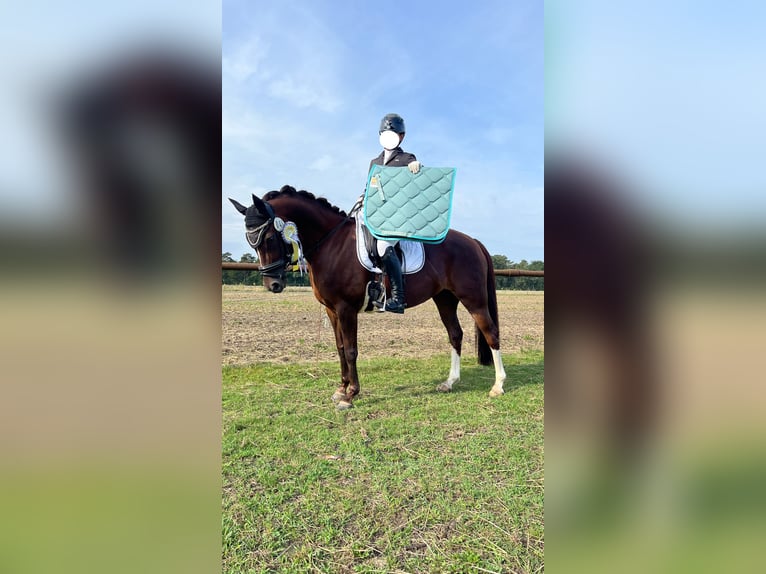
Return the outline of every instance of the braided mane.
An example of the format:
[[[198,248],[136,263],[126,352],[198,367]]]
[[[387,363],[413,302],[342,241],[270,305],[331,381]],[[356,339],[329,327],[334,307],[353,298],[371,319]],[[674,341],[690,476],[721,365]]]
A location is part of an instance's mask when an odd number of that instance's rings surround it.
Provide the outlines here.
[[[285,185],[278,191],[271,191],[266,193],[262,198],[265,202],[282,196],[301,197],[314,201],[323,207],[332,211],[344,217],[347,216],[346,212],[330,203],[326,198],[320,197],[316,197],[310,192],[303,190],[298,191],[291,186]]]

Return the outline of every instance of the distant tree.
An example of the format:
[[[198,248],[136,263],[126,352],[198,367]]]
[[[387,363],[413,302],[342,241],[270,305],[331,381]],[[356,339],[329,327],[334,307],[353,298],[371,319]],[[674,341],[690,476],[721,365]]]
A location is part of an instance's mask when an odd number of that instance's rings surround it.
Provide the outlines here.
[[[493,263],[494,269],[506,269],[511,267],[511,263],[506,256],[502,255],[493,255],[491,256]]]
[[[252,285],[261,283],[261,274],[254,270],[222,270],[222,284],[243,284]],[[257,258],[251,254],[247,253],[242,255],[239,262],[250,263],[257,263]],[[227,262],[235,262],[230,252],[226,252],[222,254],[222,261]]]
[[[497,290],[544,290],[544,278],[538,277],[511,277],[497,276],[496,281]],[[261,274],[254,270],[223,270],[222,275],[222,284],[231,284],[260,285],[262,281]],[[524,259],[517,263],[502,255],[497,254],[491,256],[494,269],[511,269],[544,270],[544,262],[539,260],[528,261]],[[310,281],[307,272],[302,275],[298,272],[287,272],[287,285],[298,286],[310,286]],[[240,257],[240,262],[247,263],[257,263],[258,259],[254,254],[246,253]],[[224,252],[222,256],[222,261],[229,262],[235,262],[230,252]]]
[[[261,274],[258,271],[242,270],[237,272],[240,274],[240,284],[251,285],[258,285],[262,284]],[[253,264],[259,262],[256,256],[250,253],[245,253],[240,257],[240,262]]]
[[[539,277],[516,277],[496,276],[496,289],[501,290],[544,290],[544,279]],[[532,261],[531,263],[524,259],[517,263],[509,259],[503,255],[492,255],[493,265],[495,269],[512,269],[535,270],[544,270],[544,261]]]
[[[300,272],[296,271],[287,273],[288,285],[299,286],[310,286],[310,282],[308,273],[304,272],[302,276]]]
[[[236,271],[232,270],[222,270],[222,284],[236,284]],[[222,255],[222,262],[234,262],[231,252],[223,252]]]
[[[516,284],[516,288],[520,290],[539,291],[544,290],[544,278],[538,277],[515,277]],[[516,268],[530,270],[544,270],[544,261],[537,261],[527,262],[526,260],[522,260]]]

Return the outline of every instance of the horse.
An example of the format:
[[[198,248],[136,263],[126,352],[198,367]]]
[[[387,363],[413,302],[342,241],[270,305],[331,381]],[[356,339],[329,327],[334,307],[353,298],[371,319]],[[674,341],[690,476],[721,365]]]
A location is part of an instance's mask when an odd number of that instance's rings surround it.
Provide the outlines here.
[[[271,292],[280,293],[286,285],[286,273],[294,258],[292,253],[297,242],[287,241],[280,232],[288,221],[296,226],[302,254],[305,258],[314,296],[325,308],[334,332],[341,370],[341,384],[331,397],[338,410],[350,409],[360,389],[357,367],[357,342],[358,314],[363,311],[368,283],[375,275],[358,263],[356,252],[356,228],[354,219],[325,199],[304,190],[296,191],[292,186],[284,186],[278,191],[270,191],[260,199],[252,194],[253,204],[247,207],[230,198],[233,205],[245,217],[246,239],[258,254],[264,287]],[[441,244],[425,244],[425,263],[421,271],[406,276],[406,307],[414,307],[430,299],[434,301],[447,332],[451,348],[451,365],[448,378],[437,386],[437,391],[449,392],[460,379],[460,364],[463,333],[457,314],[458,303],[462,303],[475,321],[478,363],[495,366],[495,381],[488,395],[495,397],[502,395],[506,375],[501,358],[494,270],[491,257],[482,242],[451,228]]]

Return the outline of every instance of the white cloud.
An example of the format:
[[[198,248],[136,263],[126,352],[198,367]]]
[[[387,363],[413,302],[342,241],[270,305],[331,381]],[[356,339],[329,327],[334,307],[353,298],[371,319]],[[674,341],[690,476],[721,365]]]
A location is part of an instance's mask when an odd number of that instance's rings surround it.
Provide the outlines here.
[[[309,169],[320,171],[326,171],[330,168],[336,163],[330,155],[326,154],[318,158],[313,162],[309,165]]]
[[[231,82],[244,83],[254,76],[260,71],[263,72],[263,68],[262,64],[268,53],[268,47],[256,38],[251,38],[246,42],[237,46],[235,49],[222,57],[222,73],[224,80],[224,84],[231,84]]]
[[[292,77],[282,77],[270,83],[268,89],[270,95],[300,108],[316,108],[325,112],[333,112],[339,108],[340,101],[327,86],[316,85],[317,79],[312,73],[312,77],[302,77],[298,80]]]
[[[334,113],[342,104],[341,72],[346,52],[340,43],[328,29],[323,20],[313,15],[309,7],[298,5],[258,9],[247,15],[252,18],[245,37],[231,37],[225,30],[222,54],[224,94],[226,98],[241,99],[263,111],[272,110],[278,113],[289,113],[291,109],[309,110],[313,109],[325,113]]]

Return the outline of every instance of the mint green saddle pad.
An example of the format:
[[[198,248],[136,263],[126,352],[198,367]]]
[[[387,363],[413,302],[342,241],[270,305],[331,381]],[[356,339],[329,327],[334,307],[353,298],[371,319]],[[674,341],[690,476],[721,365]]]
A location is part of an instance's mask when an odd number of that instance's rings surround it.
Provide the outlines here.
[[[441,243],[447,235],[450,223],[455,174],[456,168],[422,167],[418,174],[412,174],[407,167],[388,167],[374,164],[369,173],[364,202],[364,223],[375,238],[386,240],[408,239],[429,243]]]

